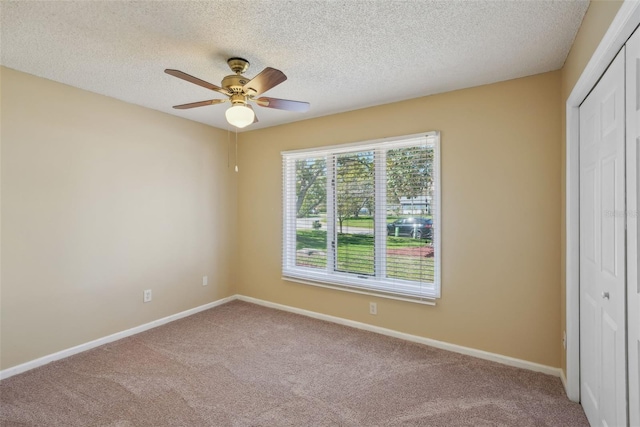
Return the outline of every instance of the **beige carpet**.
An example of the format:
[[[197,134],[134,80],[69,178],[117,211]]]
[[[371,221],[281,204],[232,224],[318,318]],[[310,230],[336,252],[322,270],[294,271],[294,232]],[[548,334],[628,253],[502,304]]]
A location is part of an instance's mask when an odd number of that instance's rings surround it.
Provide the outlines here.
[[[62,360],[0,382],[0,425],[5,426],[391,426],[588,426],[587,421],[580,406],[567,400],[558,378],[502,365],[242,302],[235,301],[129,338]]]

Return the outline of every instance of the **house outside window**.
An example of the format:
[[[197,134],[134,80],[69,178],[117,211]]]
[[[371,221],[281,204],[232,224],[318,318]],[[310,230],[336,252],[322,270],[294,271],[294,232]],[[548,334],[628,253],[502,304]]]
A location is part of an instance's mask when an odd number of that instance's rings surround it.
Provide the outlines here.
[[[440,297],[440,136],[437,131],[423,134],[314,149],[283,152],[283,278],[311,284],[405,299],[427,301]]]
[[[430,196],[418,196],[414,197],[400,197],[400,209],[403,214],[430,214]]]

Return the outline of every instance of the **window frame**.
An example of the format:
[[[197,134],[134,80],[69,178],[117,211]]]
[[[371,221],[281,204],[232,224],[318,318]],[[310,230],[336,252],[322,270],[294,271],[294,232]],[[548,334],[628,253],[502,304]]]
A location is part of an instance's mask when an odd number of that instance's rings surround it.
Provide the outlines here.
[[[371,294],[391,298],[429,303],[441,297],[441,231],[442,227],[441,204],[441,177],[440,132],[433,131],[423,133],[393,137],[347,144],[281,152],[283,164],[282,204],[283,209],[282,238],[282,279],[353,292]],[[423,137],[433,146],[434,154],[433,162],[434,202],[435,208],[431,213],[434,225],[433,234],[434,256],[434,280],[430,287],[427,282],[421,282],[398,279],[386,280],[386,240],[387,236],[386,209],[386,152],[391,149],[410,147],[420,144]],[[335,265],[336,251],[330,248],[332,239],[336,234],[336,223],[332,221],[335,201],[333,199],[334,192],[332,187],[333,163],[330,159],[337,154],[374,151],[376,174],[383,173],[375,177],[375,229],[374,233],[375,275],[366,277],[353,273],[336,271],[328,266]],[[296,246],[290,242],[296,242],[296,214],[295,203],[291,203],[291,194],[296,195],[296,160],[307,159],[315,156],[326,158],[327,178],[327,267],[323,269],[296,266]]]

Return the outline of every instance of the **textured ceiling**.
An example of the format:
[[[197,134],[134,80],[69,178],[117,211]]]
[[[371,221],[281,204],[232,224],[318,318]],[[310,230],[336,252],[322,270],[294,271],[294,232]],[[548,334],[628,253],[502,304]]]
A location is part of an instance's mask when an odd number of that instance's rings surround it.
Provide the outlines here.
[[[225,104],[180,111],[172,109],[172,105],[223,97],[216,93],[165,74],[164,68],[175,68],[220,86],[222,77],[232,73],[225,62],[228,57],[239,56],[249,60],[252,67],[244,74],[251,78],[267,66],[282,70],[288,77],[287,81],[267,92],[266,96],[311,102],[311,110],[305,114],[255,107],[260,122],[245,129],[250,130],[314,117],[531,75],[561,68],[588,6],[588,1],[426,1],[357,0],[343,1],[287,1],[283,0],[193,1],[11,1],[1,0],[0,63],[4,66],[105,95],[221,128],[228,128],[224,115]]]

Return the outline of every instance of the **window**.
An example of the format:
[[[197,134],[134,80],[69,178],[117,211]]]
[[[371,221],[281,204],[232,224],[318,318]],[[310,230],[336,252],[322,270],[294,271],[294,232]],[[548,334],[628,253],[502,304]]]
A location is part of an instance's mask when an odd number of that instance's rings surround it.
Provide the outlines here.
[[[440,297],[440,217],[439,132],[311,150],[283,152],[284,187],[283,192],[283,278],[314,284],[408,299],[428,300]]]

